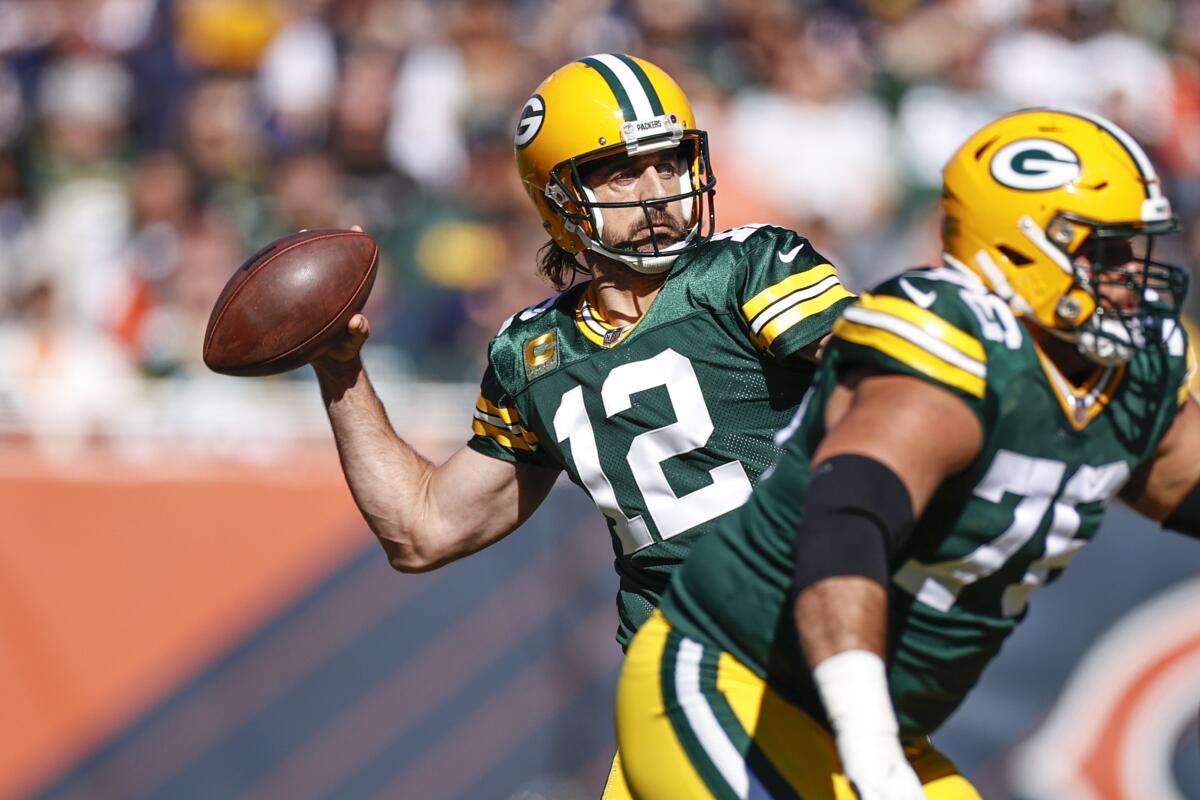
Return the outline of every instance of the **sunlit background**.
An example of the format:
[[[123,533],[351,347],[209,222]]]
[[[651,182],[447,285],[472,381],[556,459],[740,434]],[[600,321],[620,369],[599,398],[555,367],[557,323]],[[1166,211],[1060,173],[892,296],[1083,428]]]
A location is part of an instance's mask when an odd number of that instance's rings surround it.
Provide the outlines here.
[[[553,292],[535,273],[534,254],[545,238],[514,171],[511,140],[517,113],[539,80],[563,63],[598,51],[630,52],[660,64],[686,89],[711,140],[719,228],[765,221],[801,230],[860,287],[905,266],[937,259],[939,168],[960,141],[999,112],[1048,103],[1102,112],[1134,134],[1154,157],[1187,231],[1163,258],[1196,264],[1200,238],[1200,3],[1159,0],[517,0],[0,0],[0,720],[0,796],[96,798],[203,797],[596,798],[612,754],[611,693],[618,665],[608,535],[584,494],[565,484],[526,528],[493,550],[428,577],[391,574],[345,490],[310,370],[270,379],[232,379],[205,371],[200,343],[214,297],[243,258],[275,237],[302,228],[362,226],[379,240],[385,262],[368,308],[374,332],[365,357],[399,432],[438,456],[465,442],[487,342],[507,316]],[[1200,702],[1199,544],[1161,533],[1121,512],[1066,579],[1034,601],[1031,618],[939,741],[991,798],[1200,798],[1195,712]]]

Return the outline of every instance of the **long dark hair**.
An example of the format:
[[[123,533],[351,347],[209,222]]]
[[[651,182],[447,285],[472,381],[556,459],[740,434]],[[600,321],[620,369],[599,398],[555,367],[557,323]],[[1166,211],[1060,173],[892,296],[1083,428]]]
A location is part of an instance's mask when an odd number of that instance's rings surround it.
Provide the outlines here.
[[[579,274],[590,275],[590,270],[584,266],[570,253],[561,247],[553,240],[549,240],[538,250],[537,257],[539,273],[551,281],[558,291],[563,291],[573,284]]]

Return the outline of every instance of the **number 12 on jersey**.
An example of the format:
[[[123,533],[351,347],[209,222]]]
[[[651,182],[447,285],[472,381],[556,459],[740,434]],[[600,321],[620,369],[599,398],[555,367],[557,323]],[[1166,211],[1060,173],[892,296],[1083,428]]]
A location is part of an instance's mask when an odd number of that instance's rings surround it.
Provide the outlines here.
[[[606,419],[631,410],[634,394],[665,385],[677,421],[634,436],[626,459],[658,538],[641,515],[629,517],[621,506],[610,478],[603,472],[592,422],[587,414],[582,385],[565,392],[552,421],[557,442],[568,442],[577,475],[602,513],[613,523],[613,529],[627,555],[661,540],[675,536],[742,505],[751,494],[751,484],[742,463],[733,461],[708,470],[712,483],[680,497],[673,492],[661,463],[705,446],[715,430],[691,361],[669,348],[649,359],[624,364],[611,370],[600,388]]]

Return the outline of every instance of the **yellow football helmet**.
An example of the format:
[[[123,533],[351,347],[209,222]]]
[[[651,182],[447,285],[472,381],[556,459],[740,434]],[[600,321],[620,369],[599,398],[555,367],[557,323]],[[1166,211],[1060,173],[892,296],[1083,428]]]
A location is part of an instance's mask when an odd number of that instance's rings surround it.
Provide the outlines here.
[[[1077,343],[1085,357],[1109,365],[1127,361],[1165,317],[1177,315],[1187,288],[1187,272],[1150,259],[1155,237],[1178,231],[1178,223],[1150,159],[1128,133],[1101,116],[1050,109],[1029,109],[1001,117],[974,134],[949,161],[943,172],[944,245],[946,261],[976,273],[1020,314],[1060,337]],[[1104,284],[1121,285],[1140,298],[1136,305],[1114,309],[1100,299]]]
[[[645,60],[621,54],[598,54],[564,65],[540,84],[522,109],[515,136],[516,157],[519,174],[552,240],[572,255],[589,250],[620,261],[640,272],[654,274],[667,270],[677,256],[702,244],[713,233],[714,217],[712,198],[716,181],[710,167],[706,132],[696,128],[692,109],[685,94],[668,74]],[[599,203],[580,175],[583,164],[620,154],[637,155],[678,147],[681,161],[679,194],[651,201]],[[603,208],[641,207],[650,222],[650,206],[681,201],[688,232],[681,242],[646,253],[607,246],[601,239],[604,223]]]

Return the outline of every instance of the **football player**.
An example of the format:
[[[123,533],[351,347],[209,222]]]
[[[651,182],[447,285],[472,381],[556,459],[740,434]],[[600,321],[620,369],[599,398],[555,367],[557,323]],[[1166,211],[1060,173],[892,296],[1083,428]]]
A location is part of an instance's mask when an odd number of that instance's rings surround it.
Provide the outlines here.
[[[609,523],[620,578],[617,639],[624,647],[655,606],[672,573],[697,539],[749,497],[753,485],[779,452],[772,439],[811,384],[818,347],[853,296],[841,285],[836,269],[798,233],[772,226],[747,226],[714,235],[713,176],[706,139],[682,90],[665,72],[642,59],[603,53],[568,64],[551,74],[525,103],[515,135],[517,169],[550,237],[540,267],[564,292],[509,318],[491,343],[469,443],[440,465],[433,465],[396,435],[357,355],[369,329],[364,316],[352,318],[346,338],[314,364],[345,472],[356,502],[397,570],[427,571],[488,546],[518,527],[541,503],[562,470],[587,491]],[[618,769],[605,796],[622,797]],[[591,279],[570,285],[577,271]]]
[[[944,266],[910,271],[864,294],[839,319],[814,388],[797,411],[782,458],[745,507],[697,546],[627,653],[618,694],[619,746],[635,798],[977,798],[977,793],[928,739],[962,701],[1022,617],[1031,591],[1055,578],[1097,531],[1106,504],[1117,497],[1173,530],[1200,533],[1200,409],[1188,393],[1189,349],[1178,317],[1188,273],[1152,259],[1152,244],[1178,227],[1151,161],[1127,133],[1100,117],[1038,108],[1009,115],[986,126],[966,142],[944,169]]]

